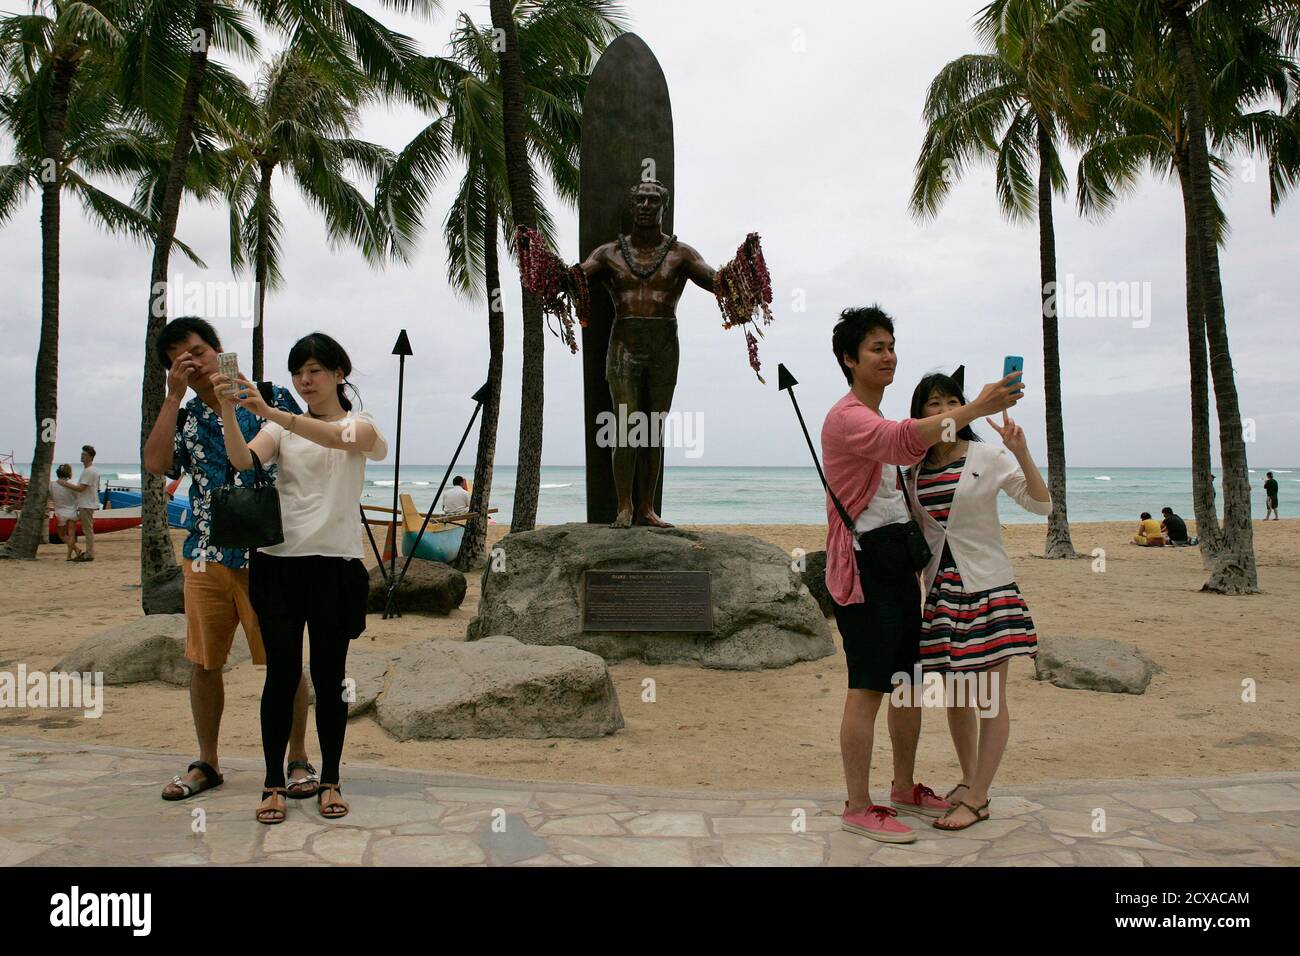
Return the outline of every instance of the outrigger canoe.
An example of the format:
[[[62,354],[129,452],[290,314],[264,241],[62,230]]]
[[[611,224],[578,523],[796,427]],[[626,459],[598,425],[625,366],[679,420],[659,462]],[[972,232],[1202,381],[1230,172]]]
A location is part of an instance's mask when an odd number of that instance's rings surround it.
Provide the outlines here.
[[[139,506],[132,508],[112,509],[106,512],[97,512],[93,522],[93,528],[96,535],[104,534],[141,526],[142,521],[141,510]],[[0,541],[8,540],[16,527],[18,512],[0,512]],[[49,524],[49,535],[48,539],[50,543],[61,543],[56,519],[51,518]],[[77,532],[78,536],[85,536],[80,521],[77,521]]]

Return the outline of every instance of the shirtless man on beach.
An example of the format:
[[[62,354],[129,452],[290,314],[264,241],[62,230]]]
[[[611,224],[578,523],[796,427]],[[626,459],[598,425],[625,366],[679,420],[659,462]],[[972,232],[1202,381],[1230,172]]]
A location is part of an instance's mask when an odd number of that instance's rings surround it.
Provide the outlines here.
[[[656,180],[638,183],[629,193],[635,217],[632,233],[597,247],[580,267],[589,280],[601,278],[615,304],[615,316],[607,350],[606,375],[615,414],[624,405],[627,419],[639,411],[650,421],[670,410],[679,364],[676,307],[688,280],[712,293],[715,272],[695,249],[662,232],[663,213],[668,200],[668,189]],[[612,527],[630,527],[632,523],[671,528],[652,508],[662,460],[662,445],[653,441],[642,449],[619,441],[613,449],[613,470],[619,510]]]

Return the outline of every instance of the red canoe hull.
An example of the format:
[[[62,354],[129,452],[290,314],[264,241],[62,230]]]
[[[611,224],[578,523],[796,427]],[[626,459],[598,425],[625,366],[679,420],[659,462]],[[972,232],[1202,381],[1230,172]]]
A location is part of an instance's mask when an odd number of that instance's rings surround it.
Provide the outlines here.
[[[142,520],[139,507],[130,509],[112,509],[112,515],[97,516],[92,523],[95,534],[103,534],[141,526]],[[17,516],[0,518],[0,542],[8,540],[17,524]],[[57,521],[51,517],[48,533],[50,542],[60,542]],[[76,528],[78,536],[85,536],[79,520]]]

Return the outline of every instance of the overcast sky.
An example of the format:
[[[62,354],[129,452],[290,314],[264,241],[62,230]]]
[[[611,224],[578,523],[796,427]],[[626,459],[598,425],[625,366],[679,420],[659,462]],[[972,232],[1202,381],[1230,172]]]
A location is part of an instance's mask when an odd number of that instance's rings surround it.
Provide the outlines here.
[[[997,378],[1006,354],[1024,355],[1029,392],[1018,411],[1038,461],[1045,461],[1037,230],[1000,218],[989,169],[976,169],[958,184],[935,222],[918,224],[907,211],[926,86],[943,64],[976,48],[970,25],[978,0],[920,0],[912,4],[769,0],[635,0],[627,5],[632,27],[659,57],[672,95],[676,145],[675,231],[716,267],[730,258],[747,231],[760,231],[772,275],[776,319],[760,346],[767,386],[756,383],[739,329],[724,331],[712,296],[689,286],[678,309],[682,356],[674,409],[703,415],[703,456],[687,461],[681,449],[668,452],[669,465],[804,465],[808,457],[788,400],[774,388],[779,361],[801,381],[797,394],[815,437],[826,410],[846,389],[829,347],[833,320],[844,306],[877,303],[896,317],[900,369],[883,410],[903,418],[913,384],[924,373],[965,363],[970,386]],[[473,407],[468,398],[487,376],[485,306],[459,301],[448,289],[439,227],[460,170],[433,197],[425,240],[414,264],[374,271],[350,248],[331,250],[319,220],[279,175],[276,195],[285,225],[284,284],[266,303],[267,370],[273,380],[289,384],[283,362],[294,339],[317,328],[331,333],[350,351],[365,405],[390,432],[396,416],[395,336],[406,327],[415,353],[408,363],[403,459],[414,464],[446,462]],[[1187,466],[1190,440],[1182,207],[1176,184],[1150,180],[1103,223],[1083,222],[1069,199],[1056,202],[1058,268],[1062,281],[1150,283],[1150,319],[1063,317],[1060,330],[1067,460],[1073,467]],[[57,461],[75,461],[80,444],[94,443],[103,462],[138,459],[140,386],[150,249],[97,232],[70,198],[64,205]],[[1300,298],[1300,208],[1293,202],[1271,217],[1264,171],[1252,183],[1239,164],[1226,203],[1233,234],[1220,259],[1242,414],[1255,422],[1252,468],[1297,465],[1297,302]],[[29,461],[33,445],[32,378],[39,331],[39,204],[35,196],[0,231],[0,404],[0,450]],[[581,359],[547,338],[544,464],[580,464],[583,456]],[[174,255],[171,273],[187,281],[231,279],[223,209],[186,202],[178,232],[212,267],[205,273]],[[497,463],[516,461],[521,328],[514,266],[502,257],[508,343]],[[360,135],[398,150],[426,121],[412,111],[368,112]],[[487,23],[487,2],[453,4],[432,24],[379,14],[440,53],[459,8]],[[555,208],[567,260],[577,256],[577,210]],[[229,320],[217,325],[226,347],[248,357],[252,332]]]

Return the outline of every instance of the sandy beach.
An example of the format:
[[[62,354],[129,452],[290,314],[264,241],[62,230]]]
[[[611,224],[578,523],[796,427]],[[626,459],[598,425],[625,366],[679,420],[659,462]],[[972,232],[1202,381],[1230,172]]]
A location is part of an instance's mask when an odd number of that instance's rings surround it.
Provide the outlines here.
[[[1161,778],[1300,769],[1300,520],[1283,520],[1254,526],[1262,595],[1230,598],[1198,592],[1204,577],[1197,549],[1139,549],[1129,544],[1129,522],[1074,525],[1074,545],[1082,555],[1105,549],[1105,571],[1094,571],[1095,559],[1043,561],[1041,526],[1006,526],[1006,544],[1041,635],[1099,636],[1134,641],[1163,668],[1142,697],[1066,690],[1032,680],[1033,666],[1023,660],[1013,663],[1009,690],[1012,736],[998,781],[1019,784],[1094,778]],[[610,667],[626,721],[625,730],[604,739],[396,742],[367,715],[349,723],[343,778],[349,761],[517,778],[684,788],[823,790],[843,785],[837,739],[845,676],[843,656],[832,657],[777,670],[744,673],[621,662]],[[89,634],[139,617],[138,531],[99,536],[95,564],[65,564],[61,547],[43,545],[37,562],[0,562],[0,613],[5,623],[0,668],[50,669]],[[103,718],[89,720],[60,711],[1,710],[0,734],[188,752],[195,749],[187,690],[162,683],[107,688]],[[446,618],[409,615],[388,622],[373,614],[357,646],[384,652],[419,639],[462,640],[479,598],[477,575],[471,575],[464,605]],[[245,661],[227,673],[222,755],[259,756],[258,703],[264,672]],[[937,712],[926,717],[918,763],[920,778],[941,790],[955,782],[956,768],[945,722]],[[825,527],[789,525],[715,526],[716,530],[754,535],[786,549],[824,547]],[[873,782],[883,787],[890,774],[890,751],[882,720],[878,727]],[[656,702],[641,702],[641,681],[649,676],[657,682]],[[1243,680],[1257,685],[1256,702],[1242,702]]]

